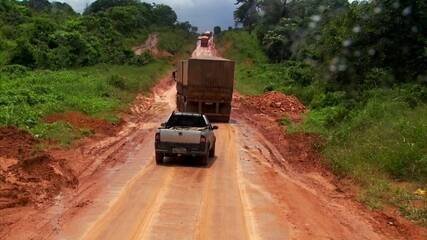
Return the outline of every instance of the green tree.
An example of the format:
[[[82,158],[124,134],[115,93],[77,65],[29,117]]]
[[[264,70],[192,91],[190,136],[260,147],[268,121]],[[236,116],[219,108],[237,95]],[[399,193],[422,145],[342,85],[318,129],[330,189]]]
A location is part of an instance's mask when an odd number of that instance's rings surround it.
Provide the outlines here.
[[[144,11],[146,9],[141,9],[140,7],[134,6],[116,6],[118,7],[113,7],[109,9],[107,13],[107,17],[113,21],[115,28],[118,31],[123,34],[128,35],[137,30],[145,27],[150,24],[150,15],[146,15]]]
[[[155,24],[166,26],[173,26],[177,21],[177,16],[173,9],[170,6],[162,4],[154,4],[153,7],[153,14],[155,17]]]
[[[289,59],[292,54],[291,47],[295,39],[295,35],[294,35],[298,28],[299,23],[297,20],[286,18],[282,18],[279,24],[275,26],[272,30],[268,31],[263,38],[263,43],[266,49],[267,54],[271,60],[275,62],[279,62],[285,59]]]
[[[56,14],[57,15],[61,14],[68,15],[76,15],[76,13],[71,6],[66,3],[56,2],[52,2],[51,5],[51,10],[52,14]]]
[[[215,26],[214,29],[214,34],[217,35],[221,33],[221,31],[222,31],[220,26]]]
[[[96,0],[95,2],[91,3],[87,9],[85,9],[84,13],[87,14],[91,14],[99,12],[108,10],[110,8],[120,6],[129,6],[141,4],[138,0]]]
[[[260,3],[256,0],[236,0],[236,1],[235,5],[239,5],[235,11],[234,12],[234,18],[236,22],[241,24],[245,27],[247,27],[250,31],[259,19],[259,17],[258,8]]]
[[[286,9],[287,4],[287,0],[263,0],[260,5],[263,14],[262,21],[263,24],[277,24],[280,20],[282,17],[286,17],[287,12]]]
[[[22,2],[30,8],[36,11],[47,11],[51,9],[51,5],[49,1],[47,0],[26,0]]]

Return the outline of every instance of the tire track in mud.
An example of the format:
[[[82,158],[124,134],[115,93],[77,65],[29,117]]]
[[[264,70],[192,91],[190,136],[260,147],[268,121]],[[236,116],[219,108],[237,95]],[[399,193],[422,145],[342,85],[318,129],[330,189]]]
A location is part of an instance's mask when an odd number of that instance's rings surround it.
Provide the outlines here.
[[[390,239],[375,231],[370,222],[370,218],[356,209],[350,204],[332,200],[325,196],[321,189],[315,189],[320,185],[313,185],[308,176],[296,173],[290,168],[282,169],[273,162],[268,160],[274,157],[280,159],[276,149],[269,144],[265,138],[252,129],[242,133],[240,141],[243,147],[242,151],[242,174],[247,190],[250,195],[249,204],[254,212],[256,228],[262,239],[296,239],[300,240],[313,239]],[[244,121],[241,126],[245,126]]]
[[[141,229],[141,233],[137,239],[171,239],[171,236],[176,239],[183,239],[188,238],[193,235],[196,227],[202,202],[202,194],[207,175],[207,169],[203,168],[187,167],[182,167],[170,166],[175,169],[175,174],[173,180],[168,185],[162,197],[158,199],[158,204],[154,210],[151,220],[144,229]],[[169,168],[169,166],[160,166],[163,167]]]
[[[134,189],[132,185],[147,178],[155,174],[159,177],[166,174],[164,170],[160,172],[156,168],[153,163],[154,154],[151,150],[154,145],[154,131],[163,119],[166,118],[170,111],[174,106],[174,85],[163,91],[156,93],[153,97],[155,101],[150,109],[146,112],[144,116],[139,116],[129,124],[125,129],[118,133],[119,137],[105,140],[106,143],[97,144],[98,148],[92,149],[93,153],[100,158],[104,158],[102,165],[108,164],[108,159],[117,159],[113,162],[120,161],[125,165],[106,169],[104,174],[97,176],[87,175],[97,182],[108,184],[101,195],[97,194],[100,201],[94,203],[93,210],[82,214],[87,215],[81,226],[76,226],[75,220],[60,233],[61,238],[69,239],[82,238],[83,234],[89,239],[96,239],[96,236],[104,233],[100,226],[99,221],[109,222],[108,217],[109,212],[105,210],[110,208],[120,200],[121,195],[126,199],[127,189]],[[144,194],[150,197],[150,193],[156,192],[157,188],[153,188],[151,192]],[[147,183],[143,182],[140,187],[144,188]],[[89,192],[88,196],[94,195],[90,193],[92,187],[89,187]],[[137,218],[137,221],[143,222],[145,221]],[[105,220],[100,219],[105,215]],[[97,165],[98,169],[103,166]],[[160,178],[159,183],[163,183]],[[122,239],[121,234],[118,239]],[[117,209],[121,206],[115,206]],[[94,227],[98,229],[89,229]],[[96,188],[100,190],[98,185]],[[92,171],[95,173],[99,171]]]
[[[163,169],[155,167],[154,164],[151,164],[131,181],[128,186],[124,188],[111,208],[107,210],[105,215],[91,227],[89,232],[82,237],[84,239],[137,239],[140,230],[144,230],[151,219],[160,198],[164,195],[165,189],[172,179],[174,175],[174,169]]]
[[[173,162],[160,166],[149,165],[124,188],[111,208],[106,210],[107,214],[93,225],[83,239],[129,239],[171,239],[171,235],[175,239],[203,239],[253,239],[254,234],[248,230],[245,208],[243,203],[245,198],[237,177],[238,161],[235,135],[235,128],[225,125],[220,125],[217,157],[211,162],[209,167],[200,167],[196,165],[179,165]],[[146,188],[145,192],[137,188]]]
[[[333,188],[328,187],[328,182],[320,176],[313,176],[296,172],[287,163],[278,149],[246,120],[235,119],[229,124],[218,124],[216,156],[206,168],[193,164],[193,159],[184,158],[184,162],[169,161],[161,166],[154,165],[154,130],[173,108],[173,87],[160,96],[156,96],[156,102],[146,114],[152,114],[145,123],[132,126],[105,144],[105,148],[94,149],[93,153],[105,158],[117,158],[123,165],[108,167],[95,175],[87,174],[89,181],[84,185],[79,193],[85,193],[77,199],[93,199],[93,203],[78,210],[66,204],[61,205],[63,215],[58,214],[54,219],[61,219],[61,224],[50,221],[57,232],[40,231],[39,235],[34,234],[34,239],[232,239],[302,239],[390,239],[390,235],[377,231],[370,212],[361,211],[351,200],[330,198],[330,194],[336,194]],[[393,239],[406,239],[401,236],[397,236]],[[284,162],[280,165],[275,162]]]
[[[205,201],[202,210],[197,235],[197,239],[252,239],[252,235],[247,223],[245,208],[241,198],[246,198],[242,194],[238,180],[237,170],[238,168],[238,158],[235,129],[231,126],[227,124],[221,124],[217,133],[218,144],[217,159],[210,169],[210,178],[209,185],[206,186],[206,192]]]

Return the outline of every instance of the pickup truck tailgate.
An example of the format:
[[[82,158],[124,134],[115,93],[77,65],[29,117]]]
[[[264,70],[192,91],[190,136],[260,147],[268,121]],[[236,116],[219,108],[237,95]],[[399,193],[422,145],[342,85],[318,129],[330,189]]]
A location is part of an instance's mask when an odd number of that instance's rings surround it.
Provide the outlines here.
[[[194,130],[186,130],[181,131],[174,129],[162,129],[160,132],[160,141],[162,142],[181,143],[196,144],[200,143],[200,135],[201,137],[200,131]]]

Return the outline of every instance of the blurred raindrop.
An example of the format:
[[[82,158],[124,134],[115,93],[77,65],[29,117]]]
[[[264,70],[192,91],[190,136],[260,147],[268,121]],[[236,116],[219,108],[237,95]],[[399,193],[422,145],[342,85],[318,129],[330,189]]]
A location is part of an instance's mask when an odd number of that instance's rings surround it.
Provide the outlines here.
[[[352,42],[352,40],[350,39],[348,39],[344,41],[343,40],[342,44],[344,47],[348,47],[351,46]]]
[[[358,26],[353,27],[352,31],[355,33],[359,33],[361,31],[361,27],[357,25]]]
[[[375,55],[376,52],[375,49],[369,49],[368,52],[368,54],[372,56]]]
[[[392,4],[393,8],[397,9],[398,7],[399,9],[400,5],[399,1],[397,1]]]
[[[316,22],[310,22],[309,25],[310,28],[315,28],[317,26]]]
[[[339,61],[339,58],[338,57],[334,57],[332,60],[332,64],[336,65],[335,64]]]
[[[405,16],[406,16],[410,15],[412,11],[412,7],[410,6],[407,7],[403,9],[405,10],[402,11],[402,15]]]
[[[417,33],[418,31],[418,27],[417,26],[413,26],[411,29],[412,32]]]
[[[312,17],[311,15],[311,20],[314,22],[319,22],[321,20],[321,16],[319,15],[313,15]]]
[[[359,57],[361,56],[361,52],[358,50],[357,49],[354,53],[354,56]]]
[[[324,5],[320,5],[318,8],[320,13],[321,12],[322,12],[326,10],[326,7]]]
[[[378,14],[382,12],[382,8],[380,7],[375,7],[374,9],[374,13]]]
[[[345,64],[340,64],[338,67],[338,71],[342,72],[346,70],[347,69],[347,65]]]
[[[337,71],[337,67],[333,64],[332,63],[329,67],[329,70],[332,72],[336,72]]]

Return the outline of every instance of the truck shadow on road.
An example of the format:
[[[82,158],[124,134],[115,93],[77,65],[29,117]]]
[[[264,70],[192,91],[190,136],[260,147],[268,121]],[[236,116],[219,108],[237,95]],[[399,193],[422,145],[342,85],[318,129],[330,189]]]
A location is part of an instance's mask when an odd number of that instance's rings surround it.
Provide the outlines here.
[[[164,160],[163,164],[160,166],[165,167],[174,167],[195,168],[211,168],[214,163],[216,162],[217,158],[217,156],[210,158],[207,165],[203,165],[200,158],[196,157],[183,156],[181,157],[165,157]]]

